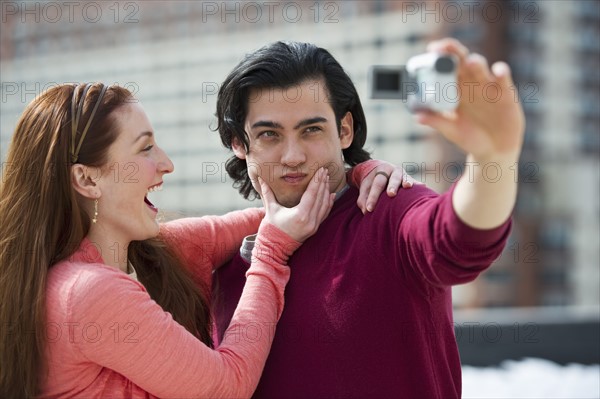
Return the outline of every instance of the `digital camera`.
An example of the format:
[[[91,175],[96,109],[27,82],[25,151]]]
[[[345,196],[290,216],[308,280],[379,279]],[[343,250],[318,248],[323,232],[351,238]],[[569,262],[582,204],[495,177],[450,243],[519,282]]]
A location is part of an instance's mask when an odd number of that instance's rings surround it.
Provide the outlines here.
[[[410,58],[405,66],[374,66],[370,68],[369,77],[370,97],[374,99],[396,99],[403,100],[411,112],[426,111],[438,112],[454,110],[458,106],[459,100],[459,94],[457,76],[457,58],[453,55],[433,53],[424,53]]]

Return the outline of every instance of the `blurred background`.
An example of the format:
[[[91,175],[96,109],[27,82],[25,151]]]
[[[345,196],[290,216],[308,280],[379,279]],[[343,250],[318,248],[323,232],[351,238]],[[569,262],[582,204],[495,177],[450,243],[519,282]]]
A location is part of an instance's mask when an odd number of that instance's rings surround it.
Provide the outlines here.
[[[223,166],[230,154],[220,145],[214,114],[219,84],[246,53],[276,40],[310,41],[328,49],[345,68],[359,90],[369,124],[367,146],[375,158],[403,165],[409,173],[441,193],[460,177],[465,156],[434,132],[416,124],[400,101],[369,100],[367,76],[370,65],[403,65],[410,56],[423,52],[428,41],[448,36],[458,38],[472,50],[486,56],[490,63],[503,59],[511,65],[518,95],[526,112],[527,124],[525,144],[518,168],[519,195],[513,232],[501,258],[475,282],[454,289],[456,334],[464,365],[491,366],[507,359],[541,358],[560,363],[600,364],[600,238],[600,3],[596,1],[368,1],[5,1],[1,2],[0,59],[1,96],[0,107],[0,154],[3,167],[12,132],[24,107],[45,89],[60,83],[98,81],[125,86],[142,102],[157,133],[158,142],[175,163],[175,172],[165,179],[165,191],[153,195],[153,201],[174,216],[218,214],[260,203],[245,201],[232,186]],[[591,398],[600,396],[599,381],[596,375]]]

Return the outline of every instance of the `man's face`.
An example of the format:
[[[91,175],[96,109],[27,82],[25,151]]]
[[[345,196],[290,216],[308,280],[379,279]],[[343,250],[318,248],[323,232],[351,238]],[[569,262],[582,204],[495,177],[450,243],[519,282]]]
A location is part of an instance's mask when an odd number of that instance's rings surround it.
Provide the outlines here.
[[[232,144],[236,156],[247,161],[249,175],[257,189],[256,177],[260,176],[272,189],[278,202],[287,207],[292,207],[298,204],[311,179],[320,167],[325,167],[329,170],[331,192],[337,192],[345,186],[346,182],[342,150],[349,147],[353,139],[353,122],[351,113],[347,113],[342,119],[339,133],[336,124],[334,112],[328,100],[324,83],[320,80],[309,80],[301,84],[285,89],[269,88],[250,91],[247,116],[244,125],[249,138],[249,153],[236,138]]]

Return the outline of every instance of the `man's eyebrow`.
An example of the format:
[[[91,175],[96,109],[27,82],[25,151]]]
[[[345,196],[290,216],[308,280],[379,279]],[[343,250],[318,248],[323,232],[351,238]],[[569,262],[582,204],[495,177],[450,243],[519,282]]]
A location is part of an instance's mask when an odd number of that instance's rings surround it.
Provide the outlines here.
[[[284,127],[282,125],[276,122],[272,121],[266,121],[262,120],[254,123],[251,127],[253,129],[261,127],[264,127],[281,129]]]
[[[145,131],[141,133],[140,133],[136,139],[134,140],[134,144],[135,143],[142,138],[146,136],[151,137],[153,136],[153,132],[149,131]]]
[[[295,126],[294,125],[294,130],[298,129],[305,126],[311,125],[317,123],[323,123],[327,122],[327,119],[323,117],[315,117],[311,118],[305,119],[301,121]]]

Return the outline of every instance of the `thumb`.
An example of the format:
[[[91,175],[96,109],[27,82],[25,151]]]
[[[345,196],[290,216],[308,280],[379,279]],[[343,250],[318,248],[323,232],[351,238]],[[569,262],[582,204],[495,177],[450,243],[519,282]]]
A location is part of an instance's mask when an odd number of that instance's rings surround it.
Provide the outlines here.
[[[273,203],[277,203],[273,192],[267,183],[259,176],[257,177],[261,192],[261,197],[263,201],[263,204],[267,210]]]
[[[447,138],[453,142],[456,135],[457,135],[456,128],[456,119],[457,117],[455,112],[419,112],[416,116],[417,122],[428,126],[441,133]]]

